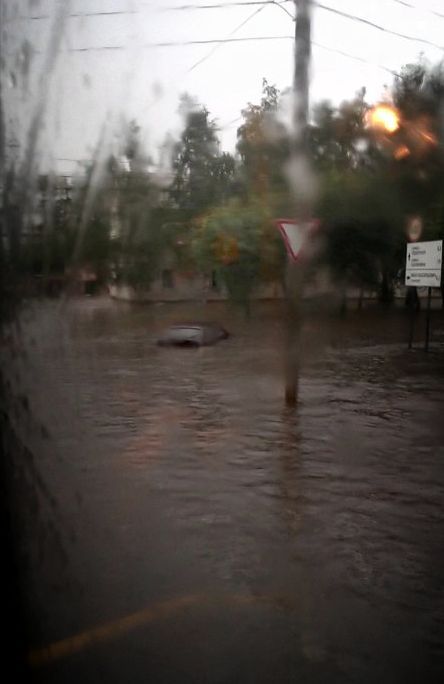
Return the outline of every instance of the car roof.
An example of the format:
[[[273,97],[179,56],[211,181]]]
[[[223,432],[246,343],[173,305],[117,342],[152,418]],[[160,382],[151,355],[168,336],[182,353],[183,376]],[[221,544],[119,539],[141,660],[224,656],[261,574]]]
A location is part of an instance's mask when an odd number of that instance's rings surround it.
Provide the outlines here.
[[[220,324],[209,322],[185,322],[183,323],[179,323],[170,325],[169,327],[174,329],[181,328],[223,328]]]

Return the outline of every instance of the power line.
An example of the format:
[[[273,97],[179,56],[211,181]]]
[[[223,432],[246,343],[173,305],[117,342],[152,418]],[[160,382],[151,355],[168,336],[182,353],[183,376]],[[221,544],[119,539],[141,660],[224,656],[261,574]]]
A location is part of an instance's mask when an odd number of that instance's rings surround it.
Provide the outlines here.
[[[197,45],[208,45],[212,44],[218,46],[224,44],[260,41],[281,40],[290,40],[294,41],[294,36],[290,35],[274,35],[270,36],[253,36],[233,38],[194,40],[151,43],[143,45],[142,48],[147,49],[182,47]],[[312,45],[319,48],[362,63],[374,66],[391,74],[398,77],[402,77],[400,74],[388,67],[348,52],[312,41]],[[127,49],[127,45],[103,45],[101,46],[91,46],[79,48],[69,48],[65,51],[71,53],[94,53],[118,51],[123,51]],[[188,71],[190,71],[211,56],[215,50],[213,50],[191,67]],[[35,50],[36,54],[43,51]],[[9,55],[16,54],[10,51]]]
[[[177,47],[200,44],[217,44],[245,42],[276,40],[294,40],[294,36],[261,36],[215,40],[174,42],[166,43],[155,43],[142,46],[147,49]],[[375,67],[399,78],[404,78],[398,72],[378,63],[339,49],[324,45],[318,42],[312,41],[313,46],[355,61]],[[103,46],[79,48],[69,48],[66,52],[77,53],[123,51],[128,48],[123,45],[121,46]],[[206,60],[210,54],[205,57]],[[39,53],[42,51],[35,51]]]
[[[380,31],[408,41],[421,43],[444,51],[443,46],[423,38],[406,34],[393,30],[369,20],[317,2],[313,2],[314,6],[322,10],[365,25]],[[239,1],[201,5],[191,4],[162,8],[161,12],[175,11],[222,9],[227,7],[258,6],[263,9],[266,5],[279,7],[294,20],[292,14],[283,7],[283,3],[292,2],[291,0],[248,0],[243,2]],[[117,10],[113,11],[90,12],[69,14],[67,18],[77,18],[101,16],[133,15],[139,14],[139,10]],[[4,23],[10,23],[11,21],[52,19],[51,15],[37,15],[8,20]],[[392,0],[397,3],[410,8],[421,10],[418,6],[403,0]],[[444,19],[444,14],[428,9],[424,10]],[[184,42],[180,44],[204,44],[197,42]],[[158,43],[151,46],[162,47],[168,45]],[[214,40],[206,43],[220,43],[225,42]],[[121,49],[116,47],[109,47],[103,49]],[[86,51],[84,48],[76,51]]]
[[[112,51],[119,51],[128,49],[126,45],[120,45],[116,46],[92,46],[81,48],[69,48],[66,52],[89,52]],[[149,46],[144,46],[147,47]]]
[[[233,38],[200,40],[180,41],[173,41],[167,42],[146,44],[142,47],[148,49],[178,47],[193,45],[237,43],[258,41],[281,40],[290,40],[294,41],[294,36],[289,35],[276,36],[254,36]],[[312,40],[312,45],[319,48],[359,62],[374,66],[395,76],[401,75],[388,67],[348,52],[319,43]],[[73,48],[68,51],[72,52],[94,52],[114,50],[124,50],[127,46],[96,46],[98,47]]]
[[[244,26],[259,13],[265,8],[265,4],[264,4],[258,8],[244,20],[238,25],[229,33],[227,38],[232,36]],[[203,57],[196,62],[188,69],[186,73],[189,73],[212,56],[221,46],[221,43],[218,43]]]
[[[293,22],[295,18],[280,3],[275,0],[269,0],[266,2],[240,2],[206,5],[184,5],[179,7],[167,8],[170,10],[207,9],[221,8],[233,5],[237,6],[242,5],[261,5],[258,9],[232,31],[227,38],[232,36],[257,14],[263,10],[266,5],[274,5],[279,7],[289,15]],[[400,74],[384,65],[370,61],[362,57],[357,56],[342,50],[337,49],[318,43],[312,41],[313,45],[319,48],[362,63],[372,65],[391,74],[391,75],[400,77]],[[222,45],[219,41],[214,48],[205,56],[194,64],[186,73],[190,72],[199,65],[211,57],[218,48]]]
[[[160,48],[177,47],[195,45],[221,44],[230,43],[275,40],[286,40],[290,39],[294,40],[294,36],[284,35],[273,35],[271,36],[253,36],[232,38],[216,39],[201,39],[177,41],[154,42],[143,45],[142,48],[147,49]],[[127,46],[122,45],[120,46],[92,46],[84,48],[72,48],[69,52],[82,52],[106,50],[119,50],[126,49]],[[433,46],[443,50],[443,47],[430,43]],[[414,39],[411,40],[420,40]]]
[[[221,126],[219,126],[219,130],[224,130],[231,127],[236,123],[243,119],[243,117],[241,116],[239,116],[231,120],[227,123]]]
[[[235,0],[234,1],[215,3],[203,5],[195,4],[188,4],[162,8],[161,12],[194,10],[221,9],[232,7],[248,6],[274,4],[282,6],[284,4],[295,0],[248,0],[243,2]],[[405,0],[393,0],[391,1],[408,8],[429,13],[439,17],[444,18],[444,14],[432,9],[420,7],[419,6]],[[316,6],[316,2],[312,4]]]
[[[4,23],[6,24],[15,22],[24,21],[30,21],[47,20],[52,19],[52,15],[29,15],[25,16],[20,16],[10,19],[6,19]]]
[[[363,24],[371,27],[385,33],[390,34],[403,39],[424,44],[443,50],[444,47],[426,39],[412,36],[395,31],[359,16],[353,15],[331,7],[315,2],[314,1],[313,5],[320,9],[337,15]]]
[[[292,0],[283,0],[279,2],[275,0],[249,0],[242,2],[236,2],[214,3],[210,5],[200,5],[190,4],[166,8],[162,11],[178,11],[225,8],[231,6],[256,6],[257,8],[251,15],[244,20],[224,39],[210,39],[175,41],[169,41],[145,44],[142,48],[149,49],[200,45],[215,45],[213,49],[189,68],[186,73],[190,72],[203,62],[210,58],[219,47],[224,44],[259,41],[280,40],[294,40],[294,36],[263,36],[233,37],[236,32],[268,5],[280,6],[293,19],[292,15],[281,5]],[[365,19],[319,3],[313,3],[319,8],[365,24],[382,31],[387,32],[406,39],[426,43],[442,49],[442,47],[428,41],[392,31]],[[312,41],[313,45],[319,48],[362,63],[372,65],[393,75],[400,76],[397,72],[385,66],[345,51],[318,43]],[[94,52],[122,51],[126,49],[126,45],[103,45],[78,48],[68,48],[68,52],[77,52],[81,53]],[[106,16],[118,14],[136,14],[136,11],[116,11],[70,14],[74,17],[83,16]],[[394,0],[403,4],[407,4],[400,0]]]
[[[76,17],[74,18],[83,17],[108,16],[123,15],[132,15],[139,14],[139,10],[124,10],[120,11],[103,11],[88,13],[89,12],[77,13],[72,13],[68,15],[69,18]]]
[[[238,5],[250,4],[253,5],[260,5],[257,9],[230,32],[227,37],[228,39],[234,35],[253,18],[264,9],[268,5],[274,5],[278,7],[288,14],[294,22],[294,17],[278,2],[275,0],[267,0],[266,2],[236,3]],[[189,73],[212,56],[217,51],[221,45],[219,42],[210,52],[191,66],[185,73]],[[207,7],[215,8],[215,4]],[[290,0],[282,0],[286,2]],[[190,7],[189,5],[184,7]]]
[[[248,0],[243,2],[239,1],[233,1],[221,3],[215,3],[207,5],[191,4],[176,6],[162,8],[161,12],[178,11],[201,10],[216,9],[222,9],[230,7],[255,6],[265,6],[269,4],[282,4],[294,1],[292,0],[280,0],[280,3],[275,0]]]
[[[87,158],[82,159],[66,158],[58,157],[53,158],[57,161],[63,161],[77,163],[82,163],[86,162],[93,161],[92,159],[85,159]]]
[[[396,31],[359,16],[328,6],[318,2],[312,2],[314,6],[324,11],[332,13],[347,19],[352,20],[393,36],[406,40],[423,44],[443,50],[443,46],[428,40],[424,38],[413,36]],[[165,11],[207,10],[212,9],[220,9],[232,6],[249,5],[275,5],[280,7],[293,19],[292,15],[282,6],[283,2],[279,2],[276,0],[250,0],[247,2],[230,2],[207,5],[202,5],[190,4],[165,8]],[[420,9],[410,3],[405,3],[400,0],[394,0],[410,7]],[[444,16],[439,13],[432,12],[438,16]],[[284,0],[285,2],[291,0]]]
[[[219,44],[256,41],[281,40],[286,40],[290,39],[294,40],[294,36],[280,36],[274,35],[272,36],[257,36],[217,39],[207,39],[176,41],[169,41],[152,43],[148,43],[142,46],[145,49],[176,47],[195,45],[200,45]],[[123,50],[127,48],[127,46],[122,45],[120,46],[92,46],[84,48],[73,48],[68,51],[72,52],[82,52],[108,50]]]
[[[435,16],[442,18],[444,18],[444,14],[436,11],[429,8],[420,7],[417,5],[411,3],[404,0],[394,0],[392,1],[403,6],[423,12],[429,13]]]
[[[234,3],[225,3],[224,5],[194,6],[186,5],[179,8],[185,10],[190,8],[197,9],[222,7],[233,4],[237,5],[244,4],[261,5],[257,9],[231,32],[226,38],[230,38],[241,28],[255,16],[264,9],[266,5],[276,5],[285,11],[294,21],[294,17],[279,3],[274,0],[268,0],[268,2]],[[384,65],[372,62],[362,57],[357,56],[342,50],[337,49],[312,41],[312,45],[319,48],[362,63],[369,64],[389,73],[393,76],[400,77],[400,74]],[[211,57],[214,53],[222,45],[218,42],[215,47],[206,55],[190,67],[186,73],[190,72],[199,65]],[[239,121],[238,117],[234,122]],[[226,125],[229,127],[232,122]],[[180,9],[176,7],[171,9]]]
[[[334,48],[330,47],[314,41],[312,41],[312,45],[319,48],[362,63],[377,67],[377,68],[387,72],[396,77],[403,78],[402,75],[386,66],[366,59],[362,57]]]
[[[139,10],[117,10],[115,11],[107,11],[75,13],[71,13],[67,15],[67,19],[75,18],[112,16],[131,15],[139,14]],[[9,19],[6,19],[4,23],[7,24],[22,21],[31,21],[50,20],[54,17],[51,15],[27,15],[25,16],[20,16]]]
[[[191,4],[169,7],[157,8],[147,3],[143,3],[143,5],[160,12],[195,10],[220,9],[234,7],[265,6],[268,4],[282,5],[289,2],[293,2],[293,0],[248,0],[243,2],[237,1],[205,5]],[[131,15],[139,14],[140,10],[109,10],[111,11],[83,12],[71,13],[66,16],[69,18],[93,17],[98,16],[108,16]],[[48,14],[44,15],[28,15],[15,17],[7,20],[5,23],[24,21],[29,21],[48,20],[52,19],[52,15]]]
[[[268,4],[274,6],[275,6],[280,9],[288,15],[292,20],[294,22],[296,21],[295,16],[284,7],[283,4],[288,0],[280,0],[282,1],[274,0],[269,0]]]

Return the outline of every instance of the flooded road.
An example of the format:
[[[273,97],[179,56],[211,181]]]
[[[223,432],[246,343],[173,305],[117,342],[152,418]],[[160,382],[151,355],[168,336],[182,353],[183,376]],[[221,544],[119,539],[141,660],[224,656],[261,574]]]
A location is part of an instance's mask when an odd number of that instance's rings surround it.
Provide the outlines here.
[[[327,315],[308,315],[304,324],[300,403],[296,411],[283,407],[282,314],[277,304],[258,304],[249,323],[223,305],[131,307],[104,299],[32,304],[22,314],[20,332],[14,335],[14,359],[1,352],[15,398],[11,417],[27,448],[17,454],[16,494],[20,503],[21,554],[33,677],[41,682],[407,682],[442,681],[444,666],[443,542],[444,538],[444,316],[437,310],[431,354],[406,351],[407,325],[403,312],[353,311],[344,322]],[[155,338],[167,323],[191,318],[218,320],[234,335],[216,346],[197,350],[157,348]]]

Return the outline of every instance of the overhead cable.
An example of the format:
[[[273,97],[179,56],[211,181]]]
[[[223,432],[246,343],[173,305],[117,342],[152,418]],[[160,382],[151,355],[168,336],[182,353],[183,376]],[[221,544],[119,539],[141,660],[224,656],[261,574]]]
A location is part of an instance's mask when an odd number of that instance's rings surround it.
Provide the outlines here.
[[[424,44],[443,50],[444,47],[426,39],[398,32],[366,19],[322,4],[314,1],[314,6],[322,10],[335,14],[344,18],[358,22],[371,27],[380,31],[409,41],[418,42]]]
[[[83,12],[71,13],[67,14],[66,18],[69,19],[73,18],[96,17],[112,16],[131,15],[139,14],[139,10],[117,10],[113,11]],[[5,24],[21,21],[30,21],[51,20],[54,16],[50,14],[45,15],[29,15],[13,17],[4,21]]]
[[[322,10],[365,25],[377,30],[402,39],[427,45],[443,50],[443,46],[421,37],[413,36],[391,29],[360,16],[348,13],[333,7],[314,1],[312,5]],[[282,7],[283,3],[276,0],[250,0],[247,2],[229,2],[206,5],[189,4],[165,8],[164,11],[208,10],[211,9],[219,9],[232,6],[251,5],[275,5],[280,7],[293,19],[292,14]],[[444,16],[438,13],[439,16]],[[409,4],[408,6],[414,6]]]
[[[181,41],[175,41],[147,44],[142,47],[148,49],[178,47],[193,45],[235,43],[261,41],[278,40],[290,40],[294,41],[294,36],[290,35],[274,36],[254,36],[233,38]],[[312,40],[312,45],[319,48],[359,62],[373,66],[392,74],[396,76],[401,76],[397,72],[383,65],[345,51],[316,42]],[[126,46],[103,46],[79,48],[71,48],[68,52],[94,52],[118,50],[125,50]]]
[[[263,5],[258,8],[250,15],[232,30],[227,37],[228,38],[232,37],[236,33],[252,19],[266,7]],[[188,73],[192,71],[198,66],[208,59],[221,47],[221,43],[217,43],[207,54],[196,62],[188,69],[186,73]]]
[[[165,12],[174,11],[184,11],[199,10],[222,9],[230,7],[255,6],[259,5],[264,6],[270,4],[282,4],[294,1],[292,0],[280,0],[279,2],[276,0],[247,0],[243,2],[234,0],[233,1],[218,3],[214,3],[206,5],[198,4],[190,4],[175,6],[165,7],[160,10]]]
[[[431,9],[432,8],[421,7],[412,3],[408,2],[404,0],[394,0],[392,1],[403,6],[423,12],[429,13],[435,16],[442,18],[444,18],[444,14]]]

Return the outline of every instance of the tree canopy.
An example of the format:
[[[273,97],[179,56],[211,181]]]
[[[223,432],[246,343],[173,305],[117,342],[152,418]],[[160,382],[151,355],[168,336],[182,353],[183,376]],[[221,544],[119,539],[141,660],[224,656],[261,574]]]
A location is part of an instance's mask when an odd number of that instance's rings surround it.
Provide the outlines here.
[[[109,276],[147,289],[167,262],[182,270],[206,272],[218,270],[230,296],[245,305],[260,282],[280,279],[283,271],[283,249],[272,219],[295,214],[295,187],[289,187],[288,165],[291,148],[291,133],[283,118],[285,95],[264,78],[259,103],[250,103],[242,110],[235,155],[221,150],[217,126],[207,108],[185,93],[181,98],[179,108],[183,124],[181,135],[163,149],[163,167],[169,167],[164,154],[170,154],[170,182],[161,181],[141,141],[141,124],[135,121],[122,122],[119,148],[109,157],[101,173],[97,173],[97,159],[87,171],[82,183],[65,196],[48,187],[41,196],[53,193],[43,212],[45,225],[40,244],[29,249],[26,257],[35,269],[63,270],[74,252],[78,264],[89,264],[106,280]],[[321,221],[324,243],[323,262],[340,288],[355,287],[379,289],[382,299],[390,299],[396,275],[402,266],[405,246],[405,224],[411,214],[424,218],[426,239],[444,237],[443,143],[444,73],[442,65],[431,67],[422,62],[406,65],[395,79],[386,104],[396,108],[399,124],[390,132],[377,132],[367,125],[370,108],[364,88],[338,106],[326,101],[314,105],[308,131],[308,148],[317,183],[315,214]]]

